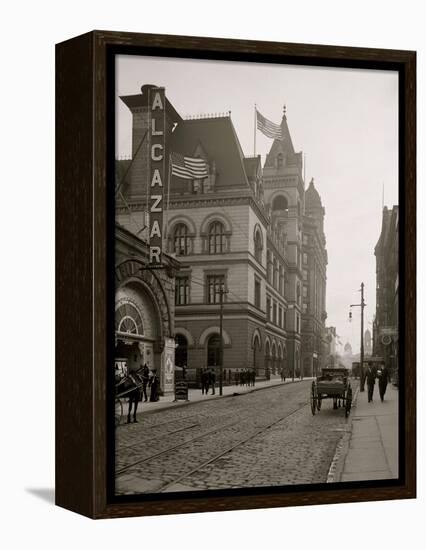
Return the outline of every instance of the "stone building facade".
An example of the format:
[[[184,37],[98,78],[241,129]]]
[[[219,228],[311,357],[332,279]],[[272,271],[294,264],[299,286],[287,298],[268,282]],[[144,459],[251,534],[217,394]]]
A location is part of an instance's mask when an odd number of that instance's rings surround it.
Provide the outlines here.
[[[130,371],[138,370],[145,363],[159,375],[161,392],[172,392],[174,383],[174,356],[175,352],[174,329],[174,277],[179,267],[178,261],[164,254],[164,269],[154,271],[147,269],[149,254],[147,244],[132,232],[116,223],[115,238],[115,362],[124,362]]]
[[[208,168],[208,177],[202,180],[185,180],[171,175],[167,191],[165,250],[179,261],[180,269],[175,280],[175,315],[176,365],[187,365],[189,371],[206,367],[217,367],[220,363],[219,318],[221,290],[227,291],[223,296],[223,333],[225,381],[230,372],[243,369],[254,369],[258,377],[277,376],[283,368],[288,376],[312,375],[312,365],[303,371],[303,335],[304,317],[302,296],[303,288],[303,236],[305,231],[316,239],[306,250],[315,278],[310,277],[310,264],[306,266],[312,286],[312,299],[319,304],[311,316],[320,323],[307,329],[320,338],[320,326],[324,328],[326,252],[322,229],[323,211],[314,201],[308,202],[310,210],[305,213],[305,193],[302,172],[302,154],[294,151],[285,114],[281,123],[285,138],[282,142],[275,139],[262,169],[260,156],[244,157],[230,114],[183,120],[168,99],[166,149],[186,156],[203,158]],[[148,128],[147,86],[143,86],[141,94],[121,98],[133,113],[133,162],[129,170],[128,161],[117,161],[117,173],[126,175],[122,198],[117,198],[117,218],[122,225],[129,226],[134,222],[142,228],[146,224],[147,146],[139,147],[144,129]]]
[[[399,302],[398,298],[399,292],[399,213],[398,206],[393,206],[392,210],[384,207],[383,212],[381,233],[375,248],[376,264],[376,313],[373,325],[373,352],[375,356],[383,357],[386,363],[396,377],[398,370],[398,333],[399,325],[398,316]]]

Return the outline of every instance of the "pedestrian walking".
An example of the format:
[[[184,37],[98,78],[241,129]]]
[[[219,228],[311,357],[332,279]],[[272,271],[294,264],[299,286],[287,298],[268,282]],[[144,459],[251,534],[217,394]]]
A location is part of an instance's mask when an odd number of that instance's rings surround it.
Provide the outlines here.
[[[208,374],[206,370],[203,368],[201,372],[201,377],[200,375],[201,381],[201,383],[202,395],[207,394],[208,390],[208,382],[207,377],[208,379]]]
[[[146,402],[148,401],[147,392],[147,387],[149,382],[150,374],[149,368],[147,364],[145,363],[142,369],[142,397],[145,403]]]
[[[389,371],[384,362],[382,362],[381,369],[377,372],[378,378],[379,393],[381,401],[383,402],[387,387],[388,382],[390,378],[389,373]]]
[[[375,370],[374,370],[372,362],[369,362],[367,367],[366,376],[368,392],[368,402],[374,401],[373,400],[374,388],[375,384],[376,374]]]
[[[211,385],[212,389],[212,395],[215,395],[215,385],[216,379],[215,372],[212,370],[210,370],[209,377],[209,384]]]
[[[151,389],[150,396],[150,402],[155,402],[159,400],[159,379],[156,372],[156,368],[152,371],[152,375],[149,381],[149,385]]]
[[[286,378],[285,372],[285,370],[283,367],[281,370],[281,379],[284,383]]]

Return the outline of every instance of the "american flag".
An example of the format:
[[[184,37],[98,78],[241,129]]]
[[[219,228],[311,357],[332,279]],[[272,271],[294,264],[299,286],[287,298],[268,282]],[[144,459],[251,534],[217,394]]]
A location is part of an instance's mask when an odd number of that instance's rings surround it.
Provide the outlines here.
[[[186,157],[178,153],[172,152],[171,156],[172,170],[172,175],[185,179],[189,179],[193,180],[198,179],[205,179],[208,175],[207,166],[204,160],[199,158]]]
[[[256,109],[257,121],[257,128],[266,136],[273,139],[283,140],[283,136],[281,126],[278,125],[272,122],[267,119]]]

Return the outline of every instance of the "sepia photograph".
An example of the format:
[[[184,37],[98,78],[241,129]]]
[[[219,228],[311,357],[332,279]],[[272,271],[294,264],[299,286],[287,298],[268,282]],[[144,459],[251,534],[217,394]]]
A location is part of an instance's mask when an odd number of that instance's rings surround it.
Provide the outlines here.
[[[398,71],[116,54],[115,58],[115,153],[114,334],[107,336],[113,342],[114,394],[114,493],[117,497],[169,493],[207,492],[263,488],[310,487],[355,482],[391,482],[400,478],[400,420],[405,402],[400,398],[399,299],[399,80]]]

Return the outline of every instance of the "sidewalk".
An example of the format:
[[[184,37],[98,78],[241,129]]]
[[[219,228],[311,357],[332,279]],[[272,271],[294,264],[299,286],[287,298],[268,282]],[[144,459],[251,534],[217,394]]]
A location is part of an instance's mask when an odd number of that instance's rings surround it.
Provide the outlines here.
[[[216,384],[215,393],[213,396],[210,389],[208,395],[203,395],[200,389],[189,389],[188,396],[189,401],[181,401],[174,402],[174,393],[170,393],[160,397],[160,400],[156,402],[143,402],[139,403],[138,411],[138,415],[172,407],[184,406],[193,403],[203,401],[207,401],[220,398],[218,385]],[[241,395],[267,388],[286,384],[293,383],[292,378],[287,378],[284,383],[278,376],[267,381],[256,382],[256,386],[240,386],[235,385],[223,386],[223,397],[231,396],[235,394]],[[312,378],[305,377],[303,380],[312,380]],[[300,379],[295,379],[294,382],[300,382]]]
[[[366,386],[364,392],[359,392],[357,397],[356,404],[351,413],[352,421],[352,430],[340,477],[334,481],[354,481],[398,478],[398,390],[392,384],[388,384],[383,404],[380,400],[378,389],[378,384],[376,384],[372,403],[368,403]]]

